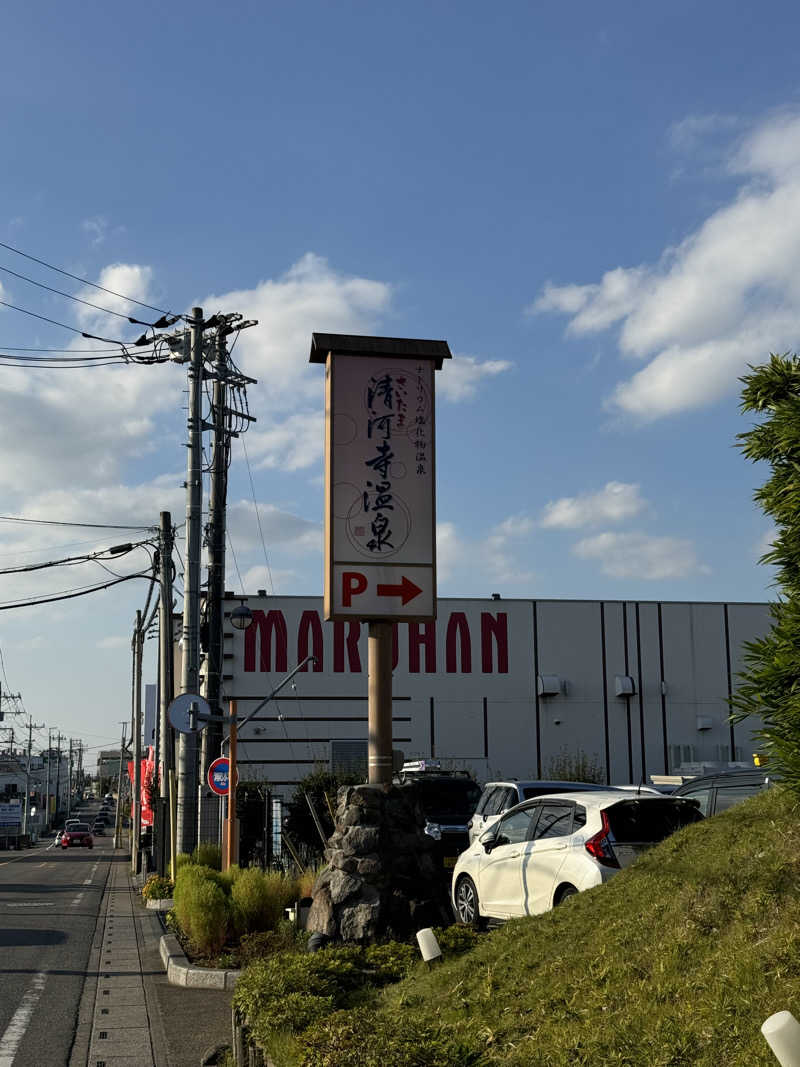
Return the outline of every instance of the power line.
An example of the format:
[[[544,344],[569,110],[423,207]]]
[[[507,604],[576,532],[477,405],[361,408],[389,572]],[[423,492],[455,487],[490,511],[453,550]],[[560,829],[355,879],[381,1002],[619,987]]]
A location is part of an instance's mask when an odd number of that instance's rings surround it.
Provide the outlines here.
[[[19,249],[4,243],[0,241],[0,246],[12,252],[79,282],[135,304],[168,316],[174,313],[151,305],[150,305],[123,294],[118,293],[98,284],[57,267],[43,260],[26,253]]]
[[[254,505],[262,547],[264,552],[270,587],[270,591],[274,596],[274,584],[260,517],[258,506],[256,498],[252,474],[244,440],[242,439],[242,446],[246,462]]]
[[[7,349],[10,351],[23,352],[56,353],[105,353],[118,351],[118,347],[106,348],[98,348],[96,347],[84,349],[74,348],[42,348],[23,346],[18,346],[0,345],[0,348]]]
[[[111,559],[122,558],[138,548],[153,543],[149,539],[117,548],[125,550],[116,551],[112,548],[101,550],[97,552],[74,557],[68,557],[58,560],[30,564],[19,567],[0,569],[0,574],[10,574],[31,572],[58,566],[65,566],[88,562],[102,562],[96,557],[110,554]]]
[[[89,334],[77,328],[59,321],[10,303],[6,301],[0,300],[0,305],[4,306],[38,319],[63,328],[87,338],[92,339],[94,335]],[[123,342],[116,342],[112,339],[102,338],[96,338],[111,344],[118,343],[124,348]]]
[[[69,527],[76,527],[98,529],[113,529],[128,530],[151,531],[156,528],[151,525],[124,525],[98,524],[74,522],[55,520],[46,520],[0,515],[0,521]]]
[[[87,355],[41,355],[35,356],[18,354],[12,351],[6,352],[0,350],[0,358],[6,359],[28,364],[47,363],[62,363],[87,365],[99,362],[128,362],[131,357],[117,349],[100,352],[99,354]],[[135,353],[137,358],[156,355],[156,348],[151,348],[144,351]],[[55,350],[67,352],[70,350]],[[165,361],[169,357],[163,357]]]
[[[13,601],[0,603],[0,611],[30,606],[37,606],[43,604],[75,598],[106,589],[112,586],[140,577],[151,578],[151,571],[136,573],[118,578],[103,584],[90,587],[84,587],[71,591],[64,591],[60,594],[26,601]]]
[[[111,309],[100,306],[69,293],[54,288],[0,265],[0,271],[4,272],[41,288],[47,291],[71,300],[104,313],[124,319],[130,323],[149,326],[150,324]]]
[[[234,564],[239,581],[240,588],[243,596],[245,592],[242,579],[232,541],[230,536],[230,532],[226,529],[226,533],[230,550],[233,558]]]

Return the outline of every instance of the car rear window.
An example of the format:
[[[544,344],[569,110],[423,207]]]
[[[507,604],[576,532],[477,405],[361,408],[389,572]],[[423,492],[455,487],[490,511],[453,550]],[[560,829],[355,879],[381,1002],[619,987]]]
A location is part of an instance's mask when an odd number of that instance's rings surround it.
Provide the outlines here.
[[[90,833],[92,828],[87,824],[79,823],[69,828],[69,832],[76,833]]]
[[[421,796],[423,809],[428,820],[432,822],[461,824],[468,821],[475,811],[481,792],[479,787],[472,779],[462,778],[442,779],[416,780]]]
[[[609,824],[615,840],[619,843],[658,843],[682,827],[701,821],[703,817],[696,804],[688,800],[672,799],[661,800],[655,797],[651,799],[640,798],[619,802],[606,809]]]

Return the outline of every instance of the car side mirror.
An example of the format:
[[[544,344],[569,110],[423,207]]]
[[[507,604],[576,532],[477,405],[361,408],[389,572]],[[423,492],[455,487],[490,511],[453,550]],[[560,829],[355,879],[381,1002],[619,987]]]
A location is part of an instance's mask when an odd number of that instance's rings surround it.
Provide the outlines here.
[[[497,837],[492,833],[481,838],[481,842],[486,853],[490,853],[497,843]]]

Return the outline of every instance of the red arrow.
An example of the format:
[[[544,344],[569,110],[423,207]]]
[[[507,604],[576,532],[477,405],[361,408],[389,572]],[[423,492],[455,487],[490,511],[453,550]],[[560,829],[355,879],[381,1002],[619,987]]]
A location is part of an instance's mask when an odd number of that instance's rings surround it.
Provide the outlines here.
[[[412,581],[404,576],[403,577],[401,583],[396,585],[386,584],[377,584],[377,596],[400,596],[403,607],[404,605],[424,591]]]

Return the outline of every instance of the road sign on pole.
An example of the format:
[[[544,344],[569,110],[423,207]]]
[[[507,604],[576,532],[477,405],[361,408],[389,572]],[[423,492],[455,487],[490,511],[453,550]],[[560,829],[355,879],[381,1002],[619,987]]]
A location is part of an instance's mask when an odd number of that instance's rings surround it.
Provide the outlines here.
[[[447,342],[314,333],[310,360],[326,364],[326,536],[325,615],[327,619],[430,620],[436,616],[434,372],[450,354]]]
[[[230,763],[228,757],[219,757],[212,761],[209,766],[207,778],[208,784],[213,793],[219,796],[226,796],[229,791],[229,773]]]
[[[168,708],[168,719],[172,727],[181,733],[194,733],[203,729],[205,725],[205,720],[210,714],[210,706],[204,698],[195,693],[184,693],[173,699]]]

